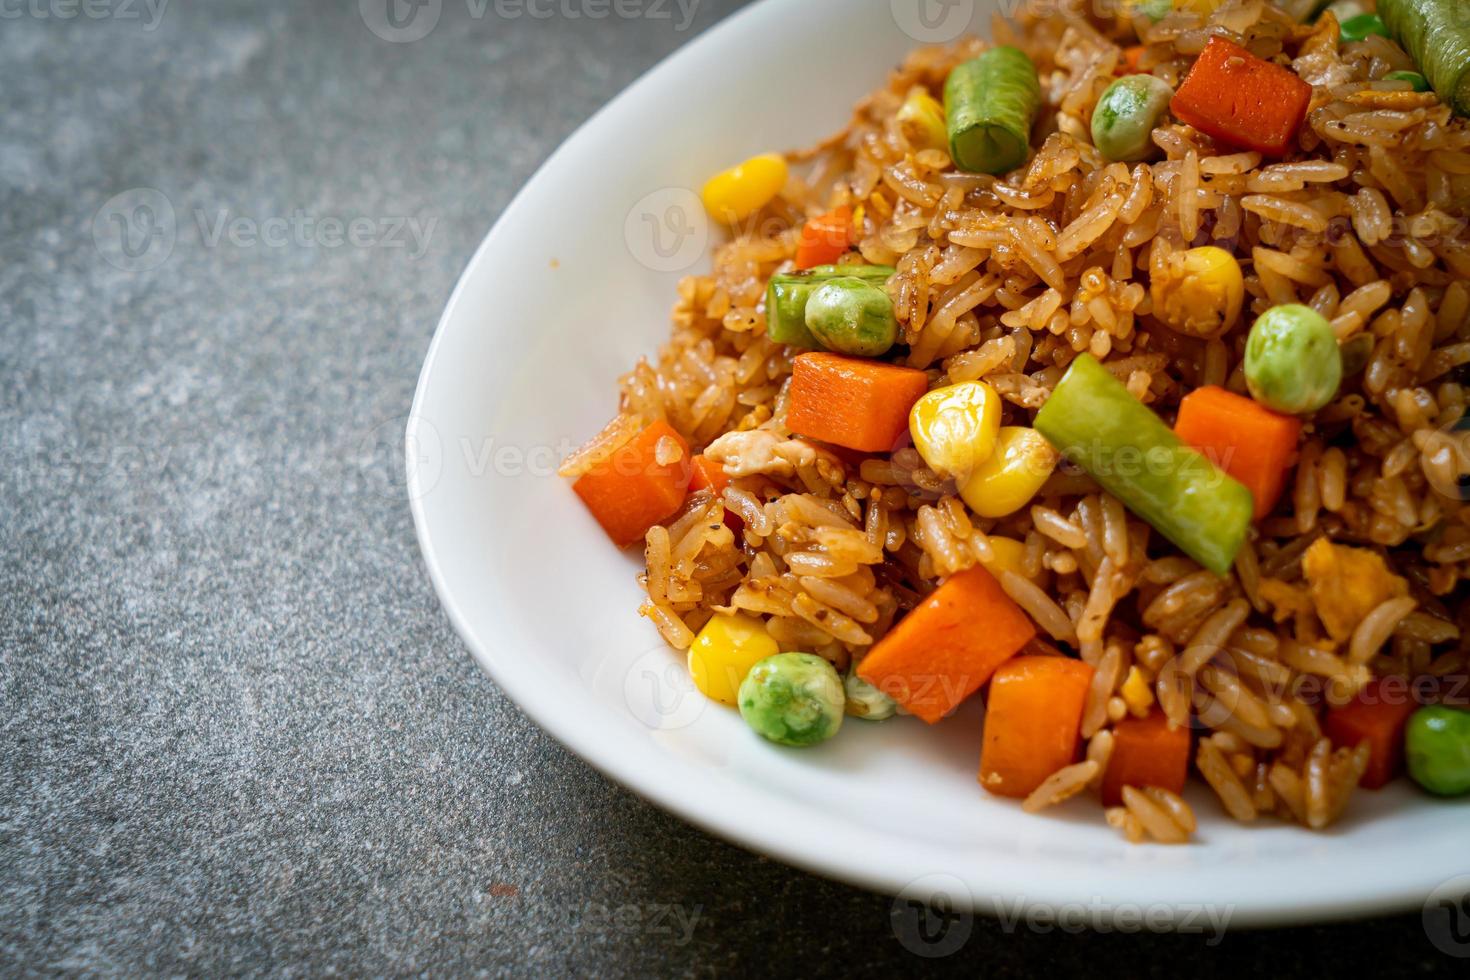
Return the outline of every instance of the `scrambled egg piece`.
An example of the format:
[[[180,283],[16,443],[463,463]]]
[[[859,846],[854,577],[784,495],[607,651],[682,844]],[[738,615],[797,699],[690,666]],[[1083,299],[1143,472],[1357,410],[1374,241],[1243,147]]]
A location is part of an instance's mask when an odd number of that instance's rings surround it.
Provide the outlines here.
[[[722,464],[727,475],[736,478],[760,474],[787,477],[794,476],[798,467],[825,461],[838,465],[837,459],[803,439],[785,439],[770,430],[730,431],[719,437],[706,448],[704,455]]]
[[[1274,579],[1266,579],[1260,583],[1260,594],[1263,600],[1275,609],[1274,620],[1279,623],[1290,619],[1299,614],[1310,613],[1312,609],[1312,602],[1305,589]]]
[[[1334,641],[1345,642],[1367,614],[1387,599],[1403,596],[1408,592],[1407,580],[1389,571],[1386,563],[1380,555],[1370,550],[1333,544],[1325,538],[1319,538],[1303,555],[1303,569],[1318,616]]]

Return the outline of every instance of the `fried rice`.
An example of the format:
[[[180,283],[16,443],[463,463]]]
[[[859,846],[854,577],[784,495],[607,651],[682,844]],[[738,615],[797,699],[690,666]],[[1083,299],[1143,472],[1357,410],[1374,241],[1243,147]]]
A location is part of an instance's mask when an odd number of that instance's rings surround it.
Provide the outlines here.
[[[1195,731],[1191,767],[1237,821],[1277,818],[1318,829],[1341,817],[1368,764],[1368,746],[1335,745],[1323,732],[1323,714],[1381,676],[1449,678],[1467,672],[1465,581],[1470,571],[1470,511],[1446,488],[1460,476],[1445,433],[1465,414],[1464,364],[1470,363],[1470,128],[1435,97],[1382,78],[1414,64],[1388,37],[1343,46],[1333,16],[1305,25],[1264,0],[1230,0],[1207,17],[1180,11],[1152,25],[1121,18],[1044,16],[995,21],[993,42],[1019,46],[1037,66],[1044,100],[1025,165],[1001,177],[957,171],[946,151],[911,145],[896,114],[914,88],[938,95],[952,69],[991,46],[978,38],[915,51],[855,108],[848,126],[812,149],[786,155],[793,172],[780,194],[715,251],[712,271],[680,282],[669,341],[621,379],[621,419],[666,421],[696,452],[716,459],[730,479],[723,492],[699,491],[645,536],[644,613],[673,648],[686,649],[714,613],[739,611],[760,619],[780,649],[814,652],[845,673],[946,578],[988,560],[997,535],[1023,543],[1020,569],[999,571],[1000,586],[1039,628],[1029,652],[1077,656],[1092,667],[1078,760],[1054,774],[1024,804],[1033,811],[1097,787],[1113,748],[1114,725],[1158,711]],[[1059,467],[1030,504],[1004,519],[980,519],[911,446],[869,455],[842,452],[792,433],[786,422],[794,349],[767,339],[764,299],[770,276],[791,269],[806,216],[848,204],[862,226],[852,249],[866,262],[898,269],[887,287],[900,326],[901,364],[928,372],[931,388],[982,379],[1004,398],[1006,425],[1028,425],[1074,359],[1086,351],[1167,422],[1185,393],[1212,384],[1243,394],[1245,336],[1255,316],[1280,303],[1305,303],[1329,319],[1351,369],[1334,399],[1307,419],[1298,459],[1280,504],[1254,528],[1227,577],[1203,569],[1074,466]],[[1123,71],[1124,47],[1143,43],[1138,67],[1177,87],[1208,40],[1217,35],[1292,70],[1314,88],[1306,122],[1284,160],[1220,145],[1170,117],[1151,133],[1156,151],[1147,163],[1109,163],[1092,144],[1087,123],[1101,94]],[[1196,337],[1170,329],[1155,316],[1148,284],[1190,247],[1209,244],[1233,253],[1245,271],[1245,313],[1221,336]],[[1132,840],[1183,841],[1196,827],[1189,805],[1165,789],[1129,786],[1106,819]],[[1364,608],[1323,591],[1337,558],[1319,542],[1371,551],[1401,588]],[[584,457],[567,463],[573,477],[592,464]],[[1356,579],[1351,596],[1377,595]],[[671,439],[659,462],[681,455]]]

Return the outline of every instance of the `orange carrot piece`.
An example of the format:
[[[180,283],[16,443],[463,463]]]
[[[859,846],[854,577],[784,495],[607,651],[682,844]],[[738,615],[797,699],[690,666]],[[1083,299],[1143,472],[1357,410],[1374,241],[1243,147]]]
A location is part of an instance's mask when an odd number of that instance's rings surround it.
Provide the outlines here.
[[[1113,726],[1113,748],[1101,787],[1102,804],[1106,806],[1121,805],[1123,787],[1131,786],[1137,789],[1153,786],[1178,794],[1183,790],[1187,777],[1191,751],[1191,735],[1188,726],[1171,727],[1163,712],[1156,708],[1143,719],[1129,717]]]
[[[1304,120],[1312,97],[1312,86],[1288,69],[1259,58],[1237,44],[1217,36],[1210,39],[1171,101],[1171,110],[1178,119],[1218,141],[1272,156],[1285,156]]]
[[[718,497],[729,484],[729,478],[721,464],[703,455],[693,456],[689,493],[708,489]],[[724,524],[737,534],[743,530],[744,522],[740,516],[726,507],[723,520]]]
[[[858,675],[895,699],[913,714],[933,725],[989,679],[994,670],[1034,638],[1035,628],[1023,611],[1006,595],[992,574],[977,566],[952,576],[883,637],[859,664]]]
[[[1139,66],[1145,49],[1144,45],[1134,45],[1124,49],[1124,58],[1120,74],[1135,74],[1140,72]]]
[[[1372,680],[1346,705],[1329,708],[1323,726],[1323,731],[1335,746],[1353,748],[1366,741],[1370,748],[1369,764],[1361,782],[1362,787],[1373,789],[1381,788],[1403,770],[1405,731],[1409,718],[1420,707],[1408,682],[1380,678]]]
[[[688,444],[682,436],[663,420],[648,425],[574,483],[573,488],[612,540],[621,548],[641,540],[649,528],[674,514],[686,498],[691,472]],[[658,443],[665,438],[673,440],[681,449],[680,459],[661,465],[657,459]]]
[[[704,455],[697,455],[692,458],[691,478],[688,490],[692,492],[709,488],[716,495],[721,494],[728,485],[729,479],[724,470],[723,465]]]
[[[1078,749],[1081,718],[1094,670],[1084,662],[1067,657],[1016,657],[995,671],[989,688],[979,780],[984,788],[995,795],[1017,798],[1027,797],[1051,774],[1074,761]]]
[[[853,219],[852,209],[845,204],[824,214],[809,219],[802,228],[796,259],[796,269],[803,270],[832,263],[848,250],[851,239]]]
[[[1272,511],[1280,496],[1297,450],[1302,427],[1300,420],[1273,412],[1253,400],[1213,385],[1196,390],[1182,399],[1174,431],[1183,441],[1201,452],[1251,491],[1255,505],[1254,517],[1258,522]]]
[[[793,432],[818,440],[865,452],[888,452],[896,449],[907,432],[909,409],[928,389],[928,377],[923,371],[824,352],[799,354],[794,361],[787,424]]]

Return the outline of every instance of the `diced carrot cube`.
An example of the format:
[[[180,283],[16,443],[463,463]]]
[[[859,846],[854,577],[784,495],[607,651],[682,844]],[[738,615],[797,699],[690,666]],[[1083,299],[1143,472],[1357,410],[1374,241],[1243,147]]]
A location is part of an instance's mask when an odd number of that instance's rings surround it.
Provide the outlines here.
[[[843,205],[831,211],[808,220],[804,225],[800,237],[796,259],[796,268],[803,270],[833,263],[848,250],[852,233],[853,213],[849,206]]]
[[[728,485],[729,479],[720,463],[704,455],[695,455],[692,461],[692,473],[689,490],[694,491],[709,489],[718,496]]]
[[[928,377],[923,371],[824,352],[811,352],[795,357],[787,422],[793,433],[863,452],[890,452],[899,447],[908,430],[908,414],[914,403],[928,391]]]
[[[1290,70],[1260,58],[1229,40],[1216,36],[1210,39],[1171,101],[1171,110],[1177,118],[1220,142],[1274,156],[1285,156],[1305,118],[1312,98],[1312,86]]]
[[[1361,781],[1363,788],[1376,789],[1388,784],[1403,768],[1405,732],[1409,718],[1420,706],[1408,681],[1397,678],[1377,678],[1367,684],[1352,701],[1343,706],[1329,708],[1323,726],[1323,731],[1335,746],[1353,748],[1365,742],[1369,745],[1370,756],[1367,769]]]
[[[992,574],[977,566],[950,577],[885,635],[858,665],[858,675],[891,696],[913,714],[931,724],[940,720],[989,679],[996,668],[1028,643],[1035,636],[1035,628],[1024,612],[1006,595]]]
[[[1297,452],[1302,426],[1298,419],[1273,412],[1253,400],[1213,385],[1191,391],[1181,402],[1174,431],[1186,443],[1205,454],[1209,459],[1252,492],[1255,507],[1254,518],[1258,521],[1270,514],[1280,497]]]
[[[645,427],[577,480],[572,487],[616,545],[626,547],[642,539],[649,528],[673,515],[685,500],[691,476],[688,442],[666,422],[659,420]],[[679,456],[673,462],[659,463],[658,458],[660,441],[668,439],[678,446]]]
[[[729,478],[720,463],[704,455],[696,455],[692,461],[692,475],[689,489],[691,493],[707,489],[719,496],[729,484]],[[726,506],[723,519],[726,526],[738,534],[743,530],[744,521]]]
[[[1094,671],[1082,661],[1059,657],[1029,656],[1013,658],[995,671],[989,688],[979,780],[984,788],[996,795],[1022,799],[1032,793],[1054,772],[1072,763],[1077,755],[1082,714]]]
[[[1153,786],[1178,794],[1183,790],[1187,778],[1191,749],[1191,733],[1187,726],[1172,727],[1162,711],[1156,708],[1143,719],[1129,717],[1113,725],[1113,748],[1101,787],[1102,803],[1106,806],[1121,805],[1123,786],[1131,786],[1137,789]]]

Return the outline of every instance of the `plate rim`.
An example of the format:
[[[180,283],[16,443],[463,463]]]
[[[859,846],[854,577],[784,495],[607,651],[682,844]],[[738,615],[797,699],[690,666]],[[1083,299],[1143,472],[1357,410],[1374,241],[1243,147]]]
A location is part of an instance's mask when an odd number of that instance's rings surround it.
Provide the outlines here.
[[[1025,907],[1056,910],[1078,902],[1079,892],[1049,881],[1032,881],[1023,890],[1002,876],[983,891],[969,887],[957,894],[940,885],[909,895],[916,881],[901,885],[895,877],[868,863],[835,861],[826,851],[808,850],[775,837],[746,833],[719,818],[719,807],[703,800],[698,793],[676,793],[666,780],[645,778],[612,749],[613,741],[591,735],[550,708],[540,691],[476,635],[451,587],[429,530],[423,470],[415,465],[412,451],[405,453],[406,482],[416,539],[433,588],[454,630],[478,664],[527,718],[600,774],[656,806],[718,838],[757,855],[773,857],[795,868],[887,896],[923,898],[944,894],[960,910],[1004,917],[1006,902],[1022,901]],[[405,449],[412,450],[427,423],[422,411],[450,324],[484,256],[497,245],[507,226],[525,207],[531,189],[589,133],[649,85],[687,61],[695,60],[712,41],[767,14],[771,9],[802,0],[758,0],[714,24],[665,56],[576,127],[537,168],[503,209],[467,261],[439,317],[420,370],[404,434]],[[1300,925],[1404,912],[1420,907],[1439,882],[1398,880],[1368,894],[1365,889],[1343,892],[1321,887],[1295,892],[1288,899],[1260,894],[1233,904],[1229,928]],[[718,779],[705,773],[702,788],[718,793]],[[1102,905],[1115,909],[1126,903],[1107,898]],[[790,813],[805,812],[792,805]]]

